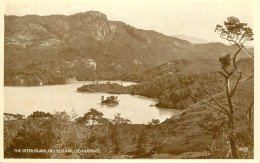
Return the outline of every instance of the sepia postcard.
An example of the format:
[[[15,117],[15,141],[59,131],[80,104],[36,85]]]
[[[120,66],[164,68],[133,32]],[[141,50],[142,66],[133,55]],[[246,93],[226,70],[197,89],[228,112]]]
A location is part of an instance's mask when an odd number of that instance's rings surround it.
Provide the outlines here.
[[[113,0],[69,1],[3,0],[1,10],[1,63],[2,67],[1,100],[2,135],[1,160],[5,162],[49,161],[73,160],[82,161],[89,159],[99,160],[108,159],[112,161],[120,159],[142,161],[171,161],[207,159],[221,159],[221,161],[231,161],[235,159],[259,163],[257,148],[259,132],[257,128],[259,114],[254,106],[259,106],[255,92],[258,88],[255,80],[259,80],[254,66],[258,47],[260,2],[256,0],[218,1],[188,1],[171,0],[161,1]]]

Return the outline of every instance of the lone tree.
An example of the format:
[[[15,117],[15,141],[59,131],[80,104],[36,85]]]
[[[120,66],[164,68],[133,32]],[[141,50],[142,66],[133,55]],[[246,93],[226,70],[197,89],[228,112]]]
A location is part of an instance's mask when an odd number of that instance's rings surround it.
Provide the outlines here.
[[[92,108],[88,111],[90,112],[85,113],[83,117],[78,118],[77,121],[79,123],[83,123],[83,124],[87,123],[92,125],[89,127],[93,128],[94,126],[94,124],[98,123],[102,120],[103,114],[104,113],[100,112],[93,108]]]
[[[219,34],[221,38],[226,40],[233,46],[235,46],[239,49],[233,54],[228,54],[224,56],[219,58],[219,62],[221,63],[221,70],[217,72],[224,78],[224,83],[227,101],[228,102],[227,106],[224,106],[215,98],[207,91],[203,89],[206,94],[215,102],[217,106],[216,106],[190,95],[192,98],[209,106],[215,110],[226,115],[229,121],[228,128],[229,126],[229,139],[230,143],[231,151],[233,158],[238,158],[238,154],[236,145],[235,134],[234,115],[235,111],[233,103],[232,98],[236,90],[242,76],[242,73],[239,71],[236,58],[237,56],[244,47],[244,42],[253,40],[253,34],[252,30],[247,23],[241,23],[239,19],[234,17],[228,17],[226,22],[224,20],[224,26],[220,25],[216,25],[215,32]],[[231,79],[236,78],[233,86],[231,86]],[[249,106],[251,109],[253,101]]]

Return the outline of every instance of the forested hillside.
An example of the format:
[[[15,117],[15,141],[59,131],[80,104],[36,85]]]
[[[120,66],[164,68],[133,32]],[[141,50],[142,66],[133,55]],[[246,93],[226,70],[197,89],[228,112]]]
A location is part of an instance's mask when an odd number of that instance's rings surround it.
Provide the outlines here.
[[[78,88],[78,91],[89,92],[105,92],[109,93],[130,94],[139,95],[152,98],[157,98],[159,101],[157,107],[165,108],[180,109],[180,110],[185,109],[192,104],[197,102],[187,95],[190,94],[203,99],[207,97],[205,93],[202,88],[206,88],[213,94],[220,93],[224,89],[223,80],[220,75],[217,71],[218,66],[210,66],[219,64],[216,60],[208,59],[199,59],[191,61],[183,59],[178,60],[173,60],[154,68],[148,70],[142,73],[137,74],[126,77],[125,79],[142,83],[126,87],[121,86],[117,84],[108,84],[96,85],[96,84],[81,86],[83,87]],[[248,80],[253,78],[254,70],[254,63],[252,59],[247,58],[243,58],[238,61],[238,65],[243,75],[242,80]]]

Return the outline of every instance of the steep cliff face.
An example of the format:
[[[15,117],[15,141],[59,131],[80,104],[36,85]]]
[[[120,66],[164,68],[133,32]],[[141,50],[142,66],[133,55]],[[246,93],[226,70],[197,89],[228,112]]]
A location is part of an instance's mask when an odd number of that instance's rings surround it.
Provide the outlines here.
[[[70,16],[59,15],[43,16],[31,15],[19,17],[17,16],[5,16],[5,85],[24,85],[55,84],[64,83],[65,79],[75,77],[79,80],[112,79],[117,79],[121,76],[127,76],[134,73],[146,70],[164,63],[170,60],[182,58],[190,59],[197,58],[215,58],[220,55],[225,51],[232,51],[235,47],[228,47],[222,44],[211,51],[207,51],[207,45],[204,47],[194,46],[187,41],[172,37],[166,36],[157,32],[137,29],[122,22],[113,21],[109,21],[105,15],[96,11],[90,11],[88,12],[75,14]],[[95,63],[95,68],[93,68],[87,60],[93,60]]]

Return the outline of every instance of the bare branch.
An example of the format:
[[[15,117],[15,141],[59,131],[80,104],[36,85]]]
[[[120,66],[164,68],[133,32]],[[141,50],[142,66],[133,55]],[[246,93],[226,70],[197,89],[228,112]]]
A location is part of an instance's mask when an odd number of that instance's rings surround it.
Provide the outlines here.
[[[228,87],[226,83],[222,84],[226,87]]]
[[[203,88],[204,92],[206,92],[207,93],[209,97],[211,97],[212,100],[221,108],[223,108],[221,109],[227,112],[229,111],[227,110],[226,109],[226,108],[219,103],[209,92],[204,89]]]
[[[222,72],[220,71],[217,72],[222,75],[226,78],[227,78],[229,77]]]
[[[228,75],[226,76],[230,76],[230,74],[222,65],[222,70]]]
[[[224,79],[226,80],[226,84],[225,82],[224,85],[226,89],[227,96],[231,96],[230,95],[229,85],[227,84],[229,79],[228,78]]]
[[[217,32],[221,38],[222,38],[230,42],[232,42],[234,43],[234,40],[231,40],[227,38],[223,37],[221,33]],[[230,44],[231,44],[232,43],[230,43]]]
[[[242,76],[242,74],[239,70],[239,76],[236,81],[236,83],[233,89],[230,94],[231,98],[233,96],[234,92],[235,92],[240,80]]]
[[[209,106],[215,110],[222,113],[226,115],[229,115],[229,112],[226,112],[217,108],[213,105],[209,103],[203,101],[191,95],[188,95],[191,97],[196,100]]]
[[[246,42],[244,41],[248,41],[245,39],[241,42],[239,43],[242,45]]]
[[[232,41],[228,41],[231,46],[234,45],[230,42]]]
[[[233,59],[231,60],[233,60],[233,64],[234,68],[229,75],[231,76],[237,69],[237,65],[236,58],[238,54],[242,49],[237,43],[236,44],[239,48],[239,49],[234,55]]]
[[[244,38],[246,34],[246,31],[242,36],[238,43],[239,45],[241,42]],[[245,40],[241,43],[243,44],[245,41]]]
[[[239,38],[238,36],[236,40],[235,41],[236,43]]]

